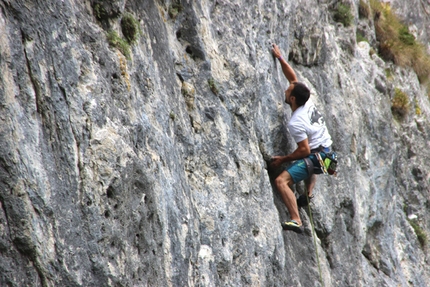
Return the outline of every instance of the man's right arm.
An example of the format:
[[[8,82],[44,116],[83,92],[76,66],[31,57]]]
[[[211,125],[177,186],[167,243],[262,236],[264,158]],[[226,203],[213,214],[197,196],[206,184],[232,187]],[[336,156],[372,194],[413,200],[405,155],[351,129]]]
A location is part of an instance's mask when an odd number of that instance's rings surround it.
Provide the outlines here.
[[[279,48],[276,44],[272,44],[273,47],[272,52],[275,57],[279,59],[283,72],[285,76],[291,84],[297,82],[298,82],[297,77],[293,69],[292,68],[286,61],[282,56]]]
[[[272,166],[275,168],[279,167],[282,163],[289,162],[307,157],[310,155],[310,149],[308,141],[308,137],[306,139],[296,144],[298,145],[298,146],[294,152],[288,155],[284,156],[274,156],[272,159]]]

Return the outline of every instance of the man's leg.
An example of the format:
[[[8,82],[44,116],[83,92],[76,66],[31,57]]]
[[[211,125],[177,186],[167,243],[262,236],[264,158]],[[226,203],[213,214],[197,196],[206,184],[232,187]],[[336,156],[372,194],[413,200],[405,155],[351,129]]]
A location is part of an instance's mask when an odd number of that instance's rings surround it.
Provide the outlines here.
[[[315,174],[312,174],[310,177],[305,180],[305,186],[308,193],[309,198],[310,197],[312,196],[312,192],[316,183],[316,180],[317,178]]]
[[[299,214],[295,195],[294,194],[290,187],[291,186],[293,185],[293,181],[290,175],[287,171],[284,171],[276,178],[275,183],[284,203],[286,206],[290,214],[291,219],[296,221],[297,223],[301,225],[301,222]]]

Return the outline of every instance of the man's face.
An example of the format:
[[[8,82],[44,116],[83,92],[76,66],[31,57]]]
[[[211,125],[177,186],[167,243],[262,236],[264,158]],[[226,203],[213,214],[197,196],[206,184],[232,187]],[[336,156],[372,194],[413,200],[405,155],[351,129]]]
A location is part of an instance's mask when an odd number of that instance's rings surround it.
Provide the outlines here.
[[[292,99],[290,99],[294,96],[291,96],[291,93],[294,88],[294,85],[292,84],[291,83],[287,90],[285,90],[285,102],[291,106],[292,102]]]

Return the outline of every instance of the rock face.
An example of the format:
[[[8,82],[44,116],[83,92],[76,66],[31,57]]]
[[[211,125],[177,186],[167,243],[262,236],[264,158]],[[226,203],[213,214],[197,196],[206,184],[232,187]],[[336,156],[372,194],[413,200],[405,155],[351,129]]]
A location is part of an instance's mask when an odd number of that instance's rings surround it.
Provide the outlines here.
[[[374,39],[372,19],[358,19],[358,0],[352,1],[353,26],[346,27],[333,21],[333,1],[253,1],[85,0],[1,0],[0,9],[0,286],[430,286],[429,253],[424,234],[429,234],[430,146],[429,99],[412,70],[395,66],[380,59],[366,42],[356,43],[355,32],[360,25]],[[277,43],[296,71],[300,80],[311,88],[313,98],[323,113],[340,159],[338,177],[319,176],[311,210],[300,210],[306,231],[303,235],[282,231],[280,222],[290,217],[273,184],[276,172],[268,170],[267,155],[288,154],[297,147],[285,128],[292,111],[283,101],[283,92],[287,84],[280,67],[269,51],[272,42]],[[391,3],[419,27],[429,26],[424,12],[429,9],[428,1],[399,1]],[[130,15],[137,21],[138,37],[127,50],[121,25],[124,15]],[[408,97],[409,109],[404,119],[394,118],[391,107],[392,99],[399,89]],[[314,246],[311,222],[317,235]],[[121,40],[112,41],[113,30]],[[300,183],[295,190],[299,193],[304,189]],[[419,32],[421,40],[430,37]]]

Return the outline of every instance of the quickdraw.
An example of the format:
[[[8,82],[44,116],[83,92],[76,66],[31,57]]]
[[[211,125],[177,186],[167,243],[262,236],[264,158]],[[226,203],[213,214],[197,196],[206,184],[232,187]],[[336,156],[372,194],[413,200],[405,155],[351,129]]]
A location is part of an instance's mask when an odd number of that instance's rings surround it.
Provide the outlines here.
[[[323,160],[320,154],[321,153],[315,153],[315,155],[319,162],[321,169],[324,174],[336,175],[337,173],[337,154],[334,152],[328,152],[330,153],[326,153],[326,158]]]
[[[319,162],[321,169],[324,174],[328,174],[327,168],[326,168],[323,160],[320,154],[319,153],[315,153],[315,155]]]

